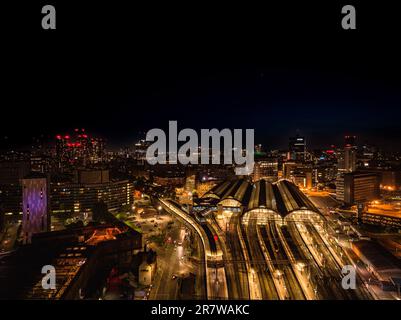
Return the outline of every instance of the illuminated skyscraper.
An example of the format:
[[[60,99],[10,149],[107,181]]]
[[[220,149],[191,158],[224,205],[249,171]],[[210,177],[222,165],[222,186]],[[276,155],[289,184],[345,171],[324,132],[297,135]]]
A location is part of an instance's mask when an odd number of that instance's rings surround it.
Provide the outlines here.
[[[290,137],[289,140],[289,160],[299,161],[303,161],[305,160],[306,150],[306,143],[305,138],[298,135],[295,137]]]
[[[356,140],[356,136],[348,135],[347,135],[344,137],[345,147],[353,147],[357,144],[355,144]]]
[[[69,164],[80,165],[86,166],[85,165],[93,163],[101,163],[104,159],[104,151],[105,143],[103,139],[89,136],[85,131],[85,129],[75,129],[73,134],[61,135],[56,135],[56,155],[59,162],[59,167],[60,169]]]
[[[22,179],[22,202],[23,210],[22,229],[25,241],[30,242],[32,234],[49,231],[50,229],[49,203],[48,188],[48,180],[46,176],[40,173],[34,172]]]
[[[356,159],[357,149],[355,143],[356,137],[354,136],[346,136],[344,137],[345,143],[344,148],[339,150],[338,153],[338,169],[339,173],[345,173],[354,172],[356,169]]]

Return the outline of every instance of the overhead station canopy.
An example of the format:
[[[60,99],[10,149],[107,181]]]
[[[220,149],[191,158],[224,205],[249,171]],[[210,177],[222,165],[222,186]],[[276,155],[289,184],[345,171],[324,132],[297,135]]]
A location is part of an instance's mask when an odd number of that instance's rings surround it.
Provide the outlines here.
[[[243,179],[239,179],[232,181],[224,181],[213,188],[202,197],[203,199],[210,198],[216,199],[217,203],[226,204],[228,200],[236,200],[239,206],[244,206],[244,213],[253,210],[265,209],[270,210],[278,214],[283,218],[293,212],[306,210],[312,212],[319,213],[318,209],[312,203],[299,189],[296,185],[287,180],[281,180],[275,183],[271,183],[265,180],[260,180],[253,184]]]
[[[202,198],[213,198],[217,199],[221,201],[230,199],[232,200],[236,200],[240,205],[248,202],[251,194],[252,185],[248,181],[244,179],[239,179],[235,180],[228,180],[221,183],[217,185],[205,194]]]

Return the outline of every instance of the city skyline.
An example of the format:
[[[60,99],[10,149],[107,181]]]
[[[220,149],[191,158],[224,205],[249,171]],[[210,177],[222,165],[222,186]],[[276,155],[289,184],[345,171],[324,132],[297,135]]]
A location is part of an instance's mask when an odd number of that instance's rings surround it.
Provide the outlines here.
[[[257,15],[250,25],[233,26],[231,32],[223,36],[220,31],[224,24],[216,17],[200,30],[196,18],[192,23],[182,16],[183,22],[188,23],[188,31],[181,33],[167,23],[164,30],[149,29],[151,41],[140,35],[119,29],[105,33],[73,28],[57,30],[57,39],[39,36],[34,46],[41,49],[26,57],[21,50],[8,58],[18,60],[13,69],[5,69],[6,81],[2,98],[6,119],[0,128],[0,146],[5,145],[4,137],[8,137],[8,145],[29,145],[31,137],[76,127],[83,127],[108,139],[110,145],[120,146],[127,145],[141,137],[139,133],[155,128],[166,128],[169,120],[176,120],[185,128],[254,128],[258,143],[281,149],[286,143],[286,137],[295,135],[299,131],[315,148],[324,147],[324,143],[338,144],[344,135],[351,134],[391,151],[401,150],[401,137],[398,120],[401,116],[399,48],[394,45],[394,39],[388,31],[366,25],[355,33],[347,34],[330,29],[324,32],[315,27],[314,23],[326,26],[330,21],[302,21],[297,28],[281,26],[281,34],[268,29],[268,22]],[[144,19],[156,19],[145,15],[134,22],[139,24]],[[301,18],[292,16],[294,26]],[[137,36],[135,44],[128,39]],[[159,24],[168,18],[161,16]],[[318,11],[328,12],[323,6]],[[79,48],[80,56],[74,48]]]
[[[379,151],[387,153],[392,153],[396,154],[401,152],[401,148],[397,146],[389,147],[388,143],[383,144],[371,136],[357,135],[349,131],[343,134],[330,135],[330,139],[325,135],[321,135],[317,137],[314,135],[303,134],[304,131],[298,129],[286,134],[282,134],[279,139],[271,140],[273,139],[264,139],[255,132],[255,147],[261,144],[263,151],[268,152],[276,150],[284,151],[288,149],[288,139],[291,137],[300,136],[305,138],[305,142],[309,151],[316,151],[340,148],[344,146],[344,137],[351,135],[356,137],[356,146],[360,147],[367,146],[375,147]],[[49,146],[54,145],[59,136],[68,136],[76,130],[71,127],[64,130],[52,130],[46,133],[41,133],[35,136],[29,138],[26,134],[23,139],[12,136],[4,135],[0,147],[1,152],[17,151],[24,152],[29,152],[30,149],[39,146]],[[108,151],[113,152],[117,152],[126,148],[133,148],[135,144],[145,139],[147,130],[138,132],[129,138],[120,139],[116,139],[112,133],[110,139],[108,135],[91,130],[91,126],[85,126],[85,129],[91,134],[104,141]],[[223,130],[227,128],[220,128],[212,127],[211,129]],[[195,131],[199,133],[202,129],[194,128]],[[179,127],[180,130],[186,127]],[[153,126],[149,129],[155,129]],[[316,141],[322,141],[317,144]]]
[[[193,315],[197,309],[205,316],[221,316],[212,310],[250,310],[254,300],[264,300],[265,312],[271,300],[289,301],[340,300],[401,300],[401,75],[398,11],[385,4],[291,4],[248,7],[242,3],[208,6],[202,2],[193,9],[176,3],[131,3],[132,8],[118,3],[70,5],[63,3],[39,5],[32,2],[6,13],[13,18],[13,35],[7,33],[2,74],[0,142],[0,300],[152,300],[142,305],[151,317],[171,311],[171,316]],[[279,306],[281,317],[290,309],[308,315],[317,313]],[[361,317],[359,307],[354,317]]]

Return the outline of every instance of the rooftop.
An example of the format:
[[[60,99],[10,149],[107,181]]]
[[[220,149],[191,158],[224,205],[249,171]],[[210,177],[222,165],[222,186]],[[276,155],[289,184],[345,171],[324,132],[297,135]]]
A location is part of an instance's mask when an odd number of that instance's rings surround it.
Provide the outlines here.
[[[110,225],[99,225],[73,229],[42,233],[35,235],[32,239],[32,244],[22,246],[12,254],[0,260],[0,298],[4,297],[20,299],[62,299],[82,272],[89,273],[84,267],[89,264],[93,265],[93,261],[98,259],[100,252],[107,254],[112,253],[116,250],[129,250],[119,242],[113,243],[119,240],[127,241],[139,247],[142,243],[134,244],[131,239],[138,236],[137,232],[126,227]],[[54,266],[56,273],[56,289],[43,289],[42,284],[43,275],[41,271],[44,265]]]
[[[201,203],[207,201],[218,203],[229,199],[237,201],[239,205],[244,206],[244,210],[248,211],[261,208],[268,209],[278,213],[283,218],[292,212],[299,210],[309,210],[318,213],[318,209],[313,204],[299,189],[296,185],[287,180],[281,180],[275,183],[271,183],[265,180],[260,180],[255,183],[251,183],[244,179],[236,179],[238,180],[225,181],[215,186],[200,199]]]

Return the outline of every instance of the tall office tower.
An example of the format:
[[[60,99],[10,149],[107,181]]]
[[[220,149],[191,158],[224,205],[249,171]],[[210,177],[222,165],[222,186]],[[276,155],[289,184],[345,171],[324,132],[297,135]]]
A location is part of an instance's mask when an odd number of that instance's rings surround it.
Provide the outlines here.
[[[354,172],[356,169],[356,148],[345,148],[345,154],[344,158],[345,164],[345,170],[348,172]]]
[[[354,147],[356,146],[355,141],[356,143],[356,136],[348,135],[347,134],[344,138],[345,147]]]
[[[49,202],[49,197],[48,180],[46,176],[40,173],[32,172],[22,179],[22,204],[23,208],[22,229],[25,241],[29,243],[31,239],[32,234],[49,231],[50,229]]]
[[[357,149],[355,143],[356,137],[354,136],[345,136],[345,143],[344,148],[339,150],[338,153],[338,171],[341,175],[341,173],[345,173],[354,172],[356,169],[356,159]]]
[[[142,164],[146,163],[146,153],[148,148],[151,144],[152,143],[143,139],[139,141],[134,145],[134,152],[133,156],[136,161]]]
[[[338,172],[341,173],[345,173],[354,172],[356,169],[356,150],[352,148],[345,148],[338,151]]]
[[[290,137],[289,140],[289,160],[298,161],[303,161],[305,160],[306,150],[306,143],[305,138],[298,135],[295,137]]]

